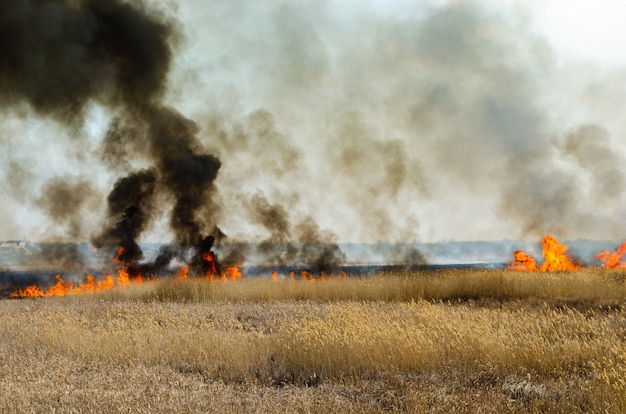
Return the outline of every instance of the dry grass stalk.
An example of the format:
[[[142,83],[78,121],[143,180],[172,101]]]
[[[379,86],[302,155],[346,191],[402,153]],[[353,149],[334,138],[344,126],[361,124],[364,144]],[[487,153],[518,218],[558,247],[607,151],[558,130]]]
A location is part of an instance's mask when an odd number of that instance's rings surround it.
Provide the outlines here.
[[[0,301],[0,356],[0,406],[3,412],[127,412],[251,412],[477,412],[623,412],[626,408],[624,381],[626,374],[626,312],[621,275],[604,272],[578,272],[574,274],[529,275],[506,272],[446,272],[428,275],[395,274],[322,283],[258,280],[220,284],[197,281],[181,283],[168,282],[148,288],[81,297]]]

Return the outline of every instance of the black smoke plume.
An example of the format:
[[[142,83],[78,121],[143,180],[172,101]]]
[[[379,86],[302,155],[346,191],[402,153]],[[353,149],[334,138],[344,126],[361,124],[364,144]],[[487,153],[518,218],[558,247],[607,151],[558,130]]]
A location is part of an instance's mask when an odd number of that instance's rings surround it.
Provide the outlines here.
[[[263,194],[257,194],[252,199],[249,205],[250,213],[254,221],[263,226],[271,235],[258,245],[258,251],[267,263],[266,264],[279,266],[294,265],[307,266],[313,273],[333,272],[345,261],[345,254],[334,240],[333,235],[322,232],[312,218],[308,216],[300,220],[294,225],[287,211],[282,205],[270,203]]]
[[[147,8],[141,1],[126,2],[121,0],[4,0],[0,7],[0,106],[27,104],[37,115],[52,118],[71,127],[82,126],[88,105],[92,103],[103,105],[116,115],[105,138],[103,156],[109,165],[123,166],[127,175],[117,181],[107,199],[108,217],[104,227],[93,239],[94,245],[112,253],[123,247],[119,259],[133,268],[164,266],[175,256],[185,260],[191,253],[193,262],[200,268],[199,258],[206,254],[212,255],[213,236],[204,234],[203,229],[214,227],[210,215],[204,220],[206,206],[211,204],[213,184],[221,165],[219,158],[204,152],[196,137],[198,130],[196,124],[162,103],[173,55],[179,36],[173,21],[161,11]],[[175,237],[175,244],[164,248],[155,263],[138,265],[143,255],[137,240],[152,220],[156,200],[166,200],[172,204],[170,225]],[[149,168],[133,168],[135,158],[147,159]],[[57,217],[66,221],[66,214]]]
[[[108,197],[108,218],[110,222],[101,234],[94,238],[93,242],[96,247],[108,249],[120,247],[118,260],[125,263],[135,263],[143,258],[142,251],[136,240],[142,232],[146,223],[150,218],[150,205],[152,201],[156,179],[156,173],[151,170],[144,170],[118,180]]]

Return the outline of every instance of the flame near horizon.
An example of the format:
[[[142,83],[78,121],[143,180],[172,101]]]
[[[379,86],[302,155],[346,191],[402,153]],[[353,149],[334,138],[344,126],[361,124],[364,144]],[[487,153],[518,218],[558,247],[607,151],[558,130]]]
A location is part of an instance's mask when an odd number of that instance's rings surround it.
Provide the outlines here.
[[[0,213],[14,219],[0,223],[0,235],[35,234],[36,239],[59,242],[88,240],[111,260],[123,246],[122,260],[131,276],[156,273],[179,262],[191,268],[191,273],[222,272],[256,254],[275,266],[306,262],[313,271],[330,271],[346,260],[339,242],[398,242],[456,240],[533,239],[549,232],[557,237],[624,238],[625,129],[621,120],[620,70],[595,69],[589,62],[563,61],[552,43],[534,30],[532,18],[504,3],[426,2],[419,7],[397,5],[384,10],[332,0],[320,5],[233,1],[222,5],[188,0],[172,3],[113,0],[7,0],[1,4],[0,98],[4,162],[0,163],[1,187],[5,198]],[[80,269],[82,257],[74,248],[50,250],[50,257],[68,267]],[[140,243],[150,237],[168,241],[154,258],[146,258]],[[421,251],[406,251],[407,260],[427,261]],[[236,243],[258,242],[252,251]]]

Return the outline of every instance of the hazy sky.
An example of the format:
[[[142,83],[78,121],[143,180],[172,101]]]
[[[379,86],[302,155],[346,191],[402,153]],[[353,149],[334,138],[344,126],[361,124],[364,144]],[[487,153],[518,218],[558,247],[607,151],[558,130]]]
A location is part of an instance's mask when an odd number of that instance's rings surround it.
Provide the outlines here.
[[[206,150],[217,155],[223,163],[216,181],[218,196],[212,213],[221,230],[233,239],[264,239],[271,230],[254,214],[259,202],[281,207],[293,224],[310,218],[339,242],[535,239],[548,231],[558,237],[620,239],[626,236],[626,209],[624,193],[626,129],[623,113],[626,106],[625,6],[619,0],[585,1],[382,1],[332,0],[310,1],[229,1],[172,0],[157,3],[175,16],[183,37],[177,47],[166,102],[199,125],[198,139]],[[4,109],[0,115],[3,168],[0,239],[27,237],[32,240],[90,240],[105,213],[106,196],[117,176],[101,158],[101,142],[113,115],[94,102],[83,125],[65,125],[37,116],[25,105]],[[67,204],[77,203],[78,221],[40,208],[50,197],[50,183],[79,178],[87,182],[88,197],[65,197]],[[169,240],[166,204],[142,240]],[[146,160],[130,156],[127,170],[143,167]]]

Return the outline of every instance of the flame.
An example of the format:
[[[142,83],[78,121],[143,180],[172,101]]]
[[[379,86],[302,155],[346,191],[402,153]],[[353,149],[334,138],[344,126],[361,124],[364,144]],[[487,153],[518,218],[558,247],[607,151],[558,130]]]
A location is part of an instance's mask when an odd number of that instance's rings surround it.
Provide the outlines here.
[[[34,285],[30,285],[24,289],[13,292],[9,296],[13,298],[20,297],[44,297],[45,293]]]
[[[118,283],[122,286],[126,286],[130,284],[130,276],[126,268],[122,268],[124,269],[119,269],[118,274]]]
[[[597,258],[603,262],[603,267],[607,269],[626,269],[626,262],[622,262],[622,258],[626,253],[626,241],[617,247],[615,252],[611,252],[604,250],[595,256]]]
[[[129,277],[128,272],[124,269],[120,269],[117,279],[110,275],[105,275],[104,279],[96,281],[93,275],[89,275],[85,277],[85,282],[77,285],[66,281],[59,275],[55,276],[56,283],[45,290],[39,288],[35,285],[31,285],[25,288],[11,293],[9,297],[16,298],[23,298],[46,297],[90,294],[104,292],[114,288],[122,288],[131,285],[138,285],[144,282],[140,275],[131,281]]]
[[[568,247],[562,244],[548,233],[542,240],[544,262],[541,266],[537,266],[535,259],[530,255],[520,250],[514,251],[514,261],[506,268],[510,270],[535,272],[534,271],[548,272],[551,271],[571,271],[580,269],[582,266],[574,262],[566,253]]]
[[[175,266],[179,269],[179,272],[175,275],[174,279],[178,281],[188,280],[188,275],[189,269],[187,266],[179,265]]]
[[[507,269],[511,270],[520,271],[526,271],[531,272],[538,271],[539,269],[534,258],[530,255],[521,250],[514,251],[514,262],[507,266]]]
[[[47,296],[66,296],[73,288],[73,283],[65,283],[61,277],[58,274],[56,277],[57,282],[52,286],[48,288]]]
[[[303,281],[315,282],[315,278],[308,272],[304,269],[301,269],[300,274],[302,278]]]
[[[116,255],[113,260],[113,262],[120,262],[122,261],[121,258],[124,254],[125,252],[125,250],[123,246],[120,246]]]
[[[212,264],[205,276],[207,280],[211,281],[218,281],[225,282],[229,280],[234,281],[239,279],[243,276],[238,265],[228,267],[218,276],[215,270],[215,267],[212,254],[206,254],[204,259]],[[189,276],[188,277],[189,268],[185,266],[179,265],[178,268],[180,269],[178,273],[175,277],[176,280],[187,280]]]
[[[203,258],[205,260],[206,264],[206,276],[210,278],[216,273],[216,265],[215,258],[213,253],[209,251],[209,252],[204,253]]]
[[[34,285],[12,292],[9,297],[16,298],[27,298],[91,294],[102,292],[117,288],[122,288],[143,283],[142,274],[130,275],[128,262],[124,264],[118,271],[117,277],[105,273],[102,279],[98,280],[92,275],[86,275],[83,283],[74,284],[65,281],[60,275],[56,275],[54,285],[43,289]],[[207,263],[205,277],[211,282],[216,281],[225,282],[229,280],[234,281],[241,279],[242,275],[239,265],[231,266],[217,274],[215,256],[211,251],[202,256]],[[301,280],[305,282],[331,282],[333,278],[322,273],[318,279],[303,268],[300,272]],[[177,265],[178,272],[173,278],[178,281],[186,281],[189,277],[189,267],[182,265]],[[123,262],[122,258],[125,251],[121,246],[112,262]],[[278,272],[274,271],[270,274],[273,281],[278,282],[282,280]],[[289,280],[296,281],[295,272],[289,272]],[[337,280],[346,279],[346,274],[342,273],[337,276]],[[152,275],[150,282],[158,281],[157,275]]]
[[[131,278],[127,269],[123,268],[118,271],[118,277],[107,274],[99,281],[92,275],[85,276],[85,282],[76,284],[65,282],[61,275],[56,275],[55,284],[45,289],[41,289],[34,284],[11,293],[10,298],[29,298],[76,295],[91,294],[98,293],[144,283],[141,275]],[[317,278],[302,268],[300,272],[301,279],[296,279],[294,272],[289,272],[289,280],[295,282],[299,280],[308,283],[329,283],[336,280],[343,280],[348,278],[344,271],[333,277],[323,273]],[[222,282],[239,280],[242,276],[239,266],[229,267],[219,275],[212,274],[206,278],[210,281],[218,281]],[[173,278],[178,281],[186,281],[189,277],[189,267],[178,264],[179,271]],[[275,270],[270,276],[273,281],[278,282],[283,280]],[[149,283],[157,282],[159,278],[155,276]]]
[[[238,266],[231,266],[226,269],[225,274],[232,281],[240,279],[242,275]]]
[[[79,289],[83,290],[84,292],[89,294],[95,292],[96,288],[95,278],[90,275],[85,278],[86,279],[85,283],[83,283],[79,284]]]
[[[20,289],[11,293],[9,297],[18,298],[23,298],[46,297],[74,295],[89,294],[103,292],[115,288],[120,288],[132,285],[138,285],[143,283],[143,278],[141,274],[134,275],[132,279],[129,273],[127,263],[123,267],[118,270],[118,276],[115,278],[109,274],[105,274],[103,279],[96,281],[95,277],[91,275],[85,276],[85,281],[75,286],[73,283],[65,282],[63,278],[59,275],[55,276],[56,283],[45,290],[39,288],[35,285],[30,285],[24,289]],[[124,248],[120,247],[116,256],[112,262],[120,262],[120,258],[124,253]]]
[[[545,259],[539,270],[544,272],[547,271],[570,271],[579,269],[583,266],[574,263],[570,257],[565,252],[567,251],[568,247],[560,243],[554,238],[548,234],[543,239],[542,243],[543,245],[543,256]]]

